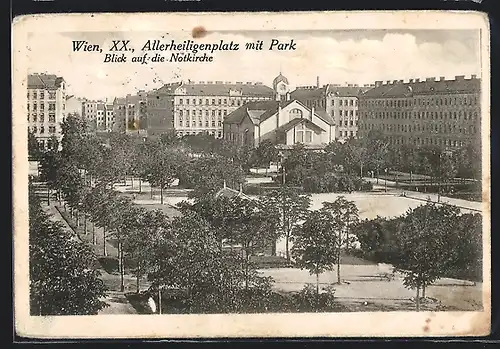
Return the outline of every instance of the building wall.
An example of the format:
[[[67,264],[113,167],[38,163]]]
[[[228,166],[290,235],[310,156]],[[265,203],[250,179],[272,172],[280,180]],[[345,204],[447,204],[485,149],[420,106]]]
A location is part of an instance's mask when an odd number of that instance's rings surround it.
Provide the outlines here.
[[[174,126],[177,132],[180,136],[192,134],[197,134],[203,132],[207,132],[217,138],[223,138],[223,120],[229,114],[245,103],[250,101],[265,100],[271,100],[270,97],[227,96],[222,95],[214,96],[196,96],[182,95],[174,97]]]
[[[34,134],[42,146],[46,147],[49,139],[54,136],[60,141],[62,136],[61,124],[65,117],[66,113],[66,95],[65,84],[63,80],[59,87],[35,88],[28,87],[27,96],[27,113],[28,129]]]
[[[311,145],[320,145],[329,142],[325,142],[325,135],[311,128],[306,125],[297,125],[286,132],[286,145],[293,145],[297,143],[301,143]],[[300,137],[299,133],[303,134]],[[306,132],[309,135],[309,136],[306,136]],[[304,141],[300,142],[301,138]],[[306,138],[310,137],[310,139]]]
[[[327,111],[332,117],[335,122],[336,128],[336,139],[343,141],[352,137],[357,137],[358,130],[359,114],[358,110],[359,102],[358,98],[354,96],[341,97],[337,96],[328,96],[326,100]]]
[[[444,147],[460,147],[472,142],[480,142],[481,119],[480,98],[479,91],[458,91],[451,89],[446,92],[438,93],[420,94],[386,98],[382,97],[374,98],[363,98],[360,103],[360,110],[361,120],[360,131],[364,137],[371,130],[379,130],[388,136],[390,143],[397,144],[433,145]]]

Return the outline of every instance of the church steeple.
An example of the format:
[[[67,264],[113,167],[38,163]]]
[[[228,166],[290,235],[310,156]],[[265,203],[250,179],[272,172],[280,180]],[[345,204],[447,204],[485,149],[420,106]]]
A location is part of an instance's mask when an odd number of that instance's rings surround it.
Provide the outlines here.
[[[273,80],[273,89],[275,92],[277,101],[284,101],[287,99],[286,97],[289,91],[289,82],[287,78],[283,75],[281,71],[281,66],[280,68],[280,72],[278,76]]]

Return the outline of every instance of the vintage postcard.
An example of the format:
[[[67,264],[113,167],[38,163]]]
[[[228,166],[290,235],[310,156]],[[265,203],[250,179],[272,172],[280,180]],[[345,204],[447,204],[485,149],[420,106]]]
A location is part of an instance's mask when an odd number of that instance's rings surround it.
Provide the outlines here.
[[[29,338],[128,338],[483,336],[489,334],[491,305],[490,240],[490,125],[489,23],[485,14],[470,12],[363,12],[62,14],[30,15],[16,18],[13,25],[14,295],[16,333]]]

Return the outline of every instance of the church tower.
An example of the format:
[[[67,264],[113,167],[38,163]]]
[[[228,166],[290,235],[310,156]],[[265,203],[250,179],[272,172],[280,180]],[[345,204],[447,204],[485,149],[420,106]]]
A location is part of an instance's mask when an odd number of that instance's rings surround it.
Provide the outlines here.
[[[278,76],[273,80],[273,89],[275,92],[276,100],[279,101],[283,102],[289,99],[289,83],[287,78],[280,72]]]

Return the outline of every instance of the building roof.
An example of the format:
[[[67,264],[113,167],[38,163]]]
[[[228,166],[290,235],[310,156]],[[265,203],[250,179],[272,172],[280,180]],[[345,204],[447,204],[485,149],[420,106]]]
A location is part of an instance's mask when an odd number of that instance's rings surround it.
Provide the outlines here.
[[[326,85],[322,87],[310,87],[308,86],[298,87],[293,91],[291,93],[291,98],[294,99],[302,100],[311,99],[319,99],[325,96],[326,91],[327,89],[327,85]]]
[[[126,98],[116,97],[115,99],[114,97],[113,104],[122,104],[122,105],[126,104]]]
[[[331,85],[327,85],[327,95],[329,96],[344,97],[358,97],[362,95],[364,93],[374,87],[349,86],[336,86],[329,84]]]
[[[177,88],[183,84],[181,82],[177,82],[175,83],[171,83],[163,85],[162,87],[156,90],[150,91],[148,94],[148,96],[155,96],[159,94],[161,94],[174,95]]]
[[[284,83],[289,84],[289,82],[287,78],[280,72],[278,76],[274,78],[273,82],[273,86],[276,86],[279,82],[283,81]]]
[[[375,98],[398,97],[410,97],[414,95],[430,95],[439,94],[462,93],[479,93],[480,89],[480,79],[474,77],[470,79],[465,79],[464,76],[458,76],[453,80],[445,80],[443,77],[438,80],[433,78],[429,78],[423,81],[417,81],[413,80],[406,82],[399,80],[382,84],[379,82],[378,86],[367,91],[361,96],[364,98]]]
[[[291,103],[296,102],[298,103],[307,109],[311,110],[298,100],[290,100],[285,102],[273,101],[258,101],[248,102],[232,112],[225,118],[224,123],[239,124],[243,121],[246,116],[250,117],[255,126],[278,112],[279,104],[283,108]],[[333,118],[324,111],[315,109],[314,114],[321,119],[330,125],[335,125]]]
[[[105,109],[105,105],[101,103],[98,103],[97,106],[97,110],[103,110]]]
[[[279,132],[285,132],[291,129],[297,125],[303,123],[307,124],[309,127],[321,132],[321,131],[325,132],[326,130],[317,125],[310,120],[305,118],[296,118],[294,119],[293,119],[287,123],[279,127],[276,131]]]
[[[374,87],[360,86],[337,86],[333,84],[328,84],[321,87],[307,86],[297,87],[291,94],[292,99],[304,100],[311,99],[321,99],[327,96],[350,97],[358,97],[366,91]]]
[[[29,89],[55,89],[59,88],[64,79],[55,75],[51,74],[28,74],[28,82],[27,84]]]
[[[185,84],[183,83],[181,87],[186,88],[186,95],[195,96],[222,96],[226,95],[229,96],[230,91],[237,91],[241,92],[242,96],[261,97],[267,97],[274,96],[274,90],[267,86],[259,84],[252,84],[248,83],[234,84],[219,83],[211,84],[197,84],[189,83]]]
[[[215,195],[215,198],[224,197],[228,198],[239,197],[244,199],[251,200],[252,198],[240,191],[235,190],[224,185],[224,187],[218,191]]]

